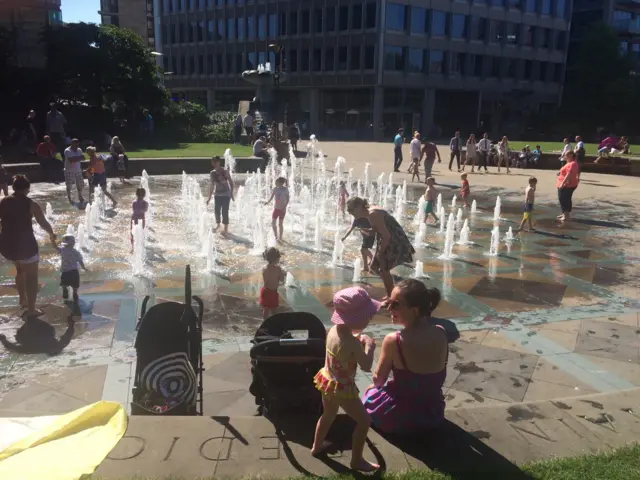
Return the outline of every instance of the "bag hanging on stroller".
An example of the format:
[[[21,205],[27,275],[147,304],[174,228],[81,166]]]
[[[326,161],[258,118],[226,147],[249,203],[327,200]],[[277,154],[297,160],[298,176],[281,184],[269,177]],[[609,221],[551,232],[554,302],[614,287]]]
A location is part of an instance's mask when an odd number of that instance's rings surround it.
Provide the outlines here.
[[[191,295],[191,279],[190,266],[187,264],[185,278],[185,303],[169,302],[154,305],[146,312],[148,296],[144,299],[137,328],[138,332],[135,343],[137,358],[132,396],[131,411],[132,415],[151,415],[155,414],[174,415],[202,415],[202,330],[203,302],[199,297]],[[198,304],[199,311],[197,315],[192,305],[192,300]]]
[[[325,362],[326,330],[321,321],[312,314],[303,312],[288,312],[274,315],[265,320],[256,332],[250,352],[253,379],[250,389],[262,414],[266,416],[270,413],[300,411],[320,415],[322,407],[321,394],[314,386],[313,379],[318,370],[323,367]],[[307,331],[306,338],[294,338],[292,332]]]

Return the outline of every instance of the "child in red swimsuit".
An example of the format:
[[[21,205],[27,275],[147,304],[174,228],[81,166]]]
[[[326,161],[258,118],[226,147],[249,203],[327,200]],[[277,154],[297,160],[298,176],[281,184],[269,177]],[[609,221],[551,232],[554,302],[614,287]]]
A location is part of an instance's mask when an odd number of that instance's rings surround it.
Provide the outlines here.
[[[279,297],[277,289],[280,284],[284,282],[286,273],[278,264],[282,255],[277,248],[271,247],[264,252],[263,257],[268,263],[262,270],[264,284],[260,292],[260,298],[259,302],[263,309],[263,318],[266,319],[273,314],[275,310],[279,305]]]
[[[468,201],[470,194],[470,187],[469,183],[467,179],[467,175],[468,174],[464,173],[461,176],[462,184],[461,189],[461,193],[460,193],[464,203],[464,207],[468,209]]]

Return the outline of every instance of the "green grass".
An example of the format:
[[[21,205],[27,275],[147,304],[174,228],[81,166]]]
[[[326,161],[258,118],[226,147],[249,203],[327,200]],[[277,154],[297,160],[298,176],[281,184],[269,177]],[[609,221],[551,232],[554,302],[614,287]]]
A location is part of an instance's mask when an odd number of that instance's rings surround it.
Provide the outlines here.
[[[527,478],[531,480],[640,480],[640,445],[634,444],[610,452],[531,463],[522,467],[522,476],[517,475],[518,479]],[[389,480],[449,480],[472,479],[511,480],[501,474],[474,473],[449,475],[425,469],[417,469],[402,472],[386,473],[379,477],[375,476],[370,478]],[[130,480],[183,480],[187,477],[137,477],[130,477]],[[335,475],[326,478],[333,480],[361,480],[363,476]],[[301,480],[306,477],[294,477],[286,480]],[[215,477],[201,477],[201,480],[213,480]],[[92,476],[93,480],[98,480],[98,476]]]
[[[169,145],[165,148],[137,148],[128,146],[127,153],[130,158],[164,158],[187,157],[210,157],[218,155],[223,155],[226,149],[230,148],[234,156],[238,157],[251,156],[253,147],[228,144],[200,143],[179,143]]]

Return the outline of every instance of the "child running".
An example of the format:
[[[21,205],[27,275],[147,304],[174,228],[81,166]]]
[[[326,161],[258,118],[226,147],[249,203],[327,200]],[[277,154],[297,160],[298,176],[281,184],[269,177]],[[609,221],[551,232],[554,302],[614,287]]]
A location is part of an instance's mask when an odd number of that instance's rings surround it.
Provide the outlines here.
[[[438,223],[439,219],[434,211],[436,200],[437,193],[435,185],[435,180],[432,176],[427,179],[427,187],[425,192],[424,197],[426,201],[425,208],[425,212],[424,223],[428,222],[429,215],[432,215],[435,221],[434,223]]]
[[[357,227],[361,231],[362,239],[361,252],[363,264],[363,273],[370,273],[369,265],[373,259],[373,255],[371,251],[374,245],[375,239],[375,233],[373,232],[371,224],[368,218],[363,217],[354,219],[351,227],[347,232],[342,239],[343,243]]]
[[[274,208],[272,215],[272,227],[276,240],[282,241],[283,235],[283,224],[289,201],[289,191],[286,185],[286,178],[280,177],[275,180],[276,187],[273,189],[272,194],[268,201],[265,202],[265,205],[269,204],[275,197]],[[276,221],[278,221],[278,225],[276,225]]]
[[[468,208],[468,199],[470,195],[470,187],[469,183],[467,179],[467,175],[468,174],[464,173],[461,176],[462,183],[461,187],[461,191],[460,194],[463,200],[465,209],[466,208]]]
[[[267,263],[262,272],[264,284],[260,291],[260,298],[259,302],[263,309],[263,318],[266,319],[273,314],[279,305],[279,295],[277,290],[279,285],[284,282],[286,273],[279,265],[281,254],[278,249],[271,247],[264,252],[263,257]]]
[[[375,348],[375,343],[369,336],[360,334],[379,310],[382,304],[370,298],[369,294],[361,287],[350,287],[336,293],[333,298],[334,312],[331,319],[335,325],[328,332],[326,344],[326,358],[325,365],[316,375],[314,381],[317,389],[322,393],[323,413],[317,423],[311,455],[318,456],[325,453],[331,445],[325,440],[340,408],[357,423],[352,438],[352,448],[351,469],[363,472],[373,472],[380,467],[363,459],[363,451],[371,420],[359,397],[359,392],[355,382],[355,377],[358,365],[362,370],[367,372],[371,370]]]
[[[123,154],[119,154],[118,159],[116,163],[116,167],[118,172],[119,180],[120,178],[121,183],[125,183],[126,168],[125,163],[125,155]]]
[[[340,182],[339,197],[339,207],[342,214],[343,220],[344,222],[345,216],[346,202],[349,197],[349,194],[346,187],[346,182],[342,181]]]
[[[61,273],[60,286],[62,286],[62,294],[64,301],[69,298],[68,286],[72,288],[73,302],[77,304],[79,299],[78,295],[78,291],[80,284],[79,266],[83,268],[83,270],[88,271],[84,264],[82,255],[75,247],[75,238],[72,234],[67,234],[62,237],[61,245],[58,248],[61,258]]]
[[[132,205],[132,212],[130,230],[131,228],[131,235],[130,233],[132,250],[133,250],[134,241],[133,234],[133,226],[138,224],[139,221],[142,221],[142,227],[145,228],[146,214],[148,210],[148,202],[144,200],[147,191],[143,188],[136,188],[136,194],[137,200],[134,201]]]
[[[516,231],[522,231],[525,224],[528,221],[529,231],[534,231],[532,224],[533,214],[535,199],[535,194],[537,183],[537,179],[534,177],[530,177],[529,180],[528,185],[525,192],[524,215],[519,227]]]

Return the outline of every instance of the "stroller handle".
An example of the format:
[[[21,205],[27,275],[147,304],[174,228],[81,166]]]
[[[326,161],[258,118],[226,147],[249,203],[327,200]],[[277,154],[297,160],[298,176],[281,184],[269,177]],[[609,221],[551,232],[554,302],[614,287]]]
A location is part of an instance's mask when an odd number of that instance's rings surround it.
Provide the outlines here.
[[[309,343],[308,339],[280,339],[279,342],[280,345],[285,346],[304,345],[308,345]]]

